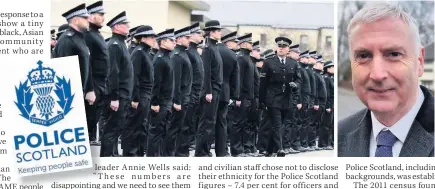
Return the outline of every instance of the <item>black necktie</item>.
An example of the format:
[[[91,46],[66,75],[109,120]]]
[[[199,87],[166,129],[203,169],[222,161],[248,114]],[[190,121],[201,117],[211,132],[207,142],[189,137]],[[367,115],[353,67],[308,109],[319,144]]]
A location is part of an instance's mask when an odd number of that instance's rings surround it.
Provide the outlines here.
[[[281,59],[281,63],[284,64],[285,64],[284,59]]]

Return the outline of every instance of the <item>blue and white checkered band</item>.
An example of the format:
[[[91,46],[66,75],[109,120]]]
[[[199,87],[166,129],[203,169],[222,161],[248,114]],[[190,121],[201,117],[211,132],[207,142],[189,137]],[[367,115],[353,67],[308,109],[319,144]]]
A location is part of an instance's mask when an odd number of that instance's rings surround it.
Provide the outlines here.
[[[174,39],[174,34],[173,33],[170,33],[162,35],[158,37],[157,36],[157,40],[159,40],[167,38]]]
[[[144,31],[139,33],[135,33],[134,36],[145,35],[155,35],[155,32],[152,30],[147,30],[149,31]]]
[[[279,45],[285,45],[289,46],[289,43],[283,40],[279,41],[276,43]]]
[[[192,33],[199,32],[201,30],[199,26],[194,28],[193,28],[189,31]]]
[[[222,40],[222,44],[223,43],[230,41],[235,41],[237,39],[236,36],[231,36],[233,37],[230,37],[226,39]]]
[[[117,24],[122,23],[126,21],[127,21],[127,17],[126,16],[122,16],[124,17],[121,17],[117,19],[111,23],[110,27],[112,27]]]
[[[87,10],[86,9],[83,9],[79,10],[70,14],[70,15],[65,16],[65,19],[68,20],[74,17],[79,16],[84,17],[88,17],[89,15]]]
[[[186,31],[179,33],[176,35],[175,34],[175,38],[181,37],[187,35],[191,34],[190,33],[189,29],[188,31]]]
[[[97,13],[104,13],[104,9],[103,6],[97,6],[99,7],[95,7],[93,8],[88,10],[89,15],[90,14]]]
[[[299,56],[301,57],[299,58],[309,58],[311,56],[308,54],[304,54]]]
[[[274,52],[271,52],[265,55],[266,58],[274,55]]]

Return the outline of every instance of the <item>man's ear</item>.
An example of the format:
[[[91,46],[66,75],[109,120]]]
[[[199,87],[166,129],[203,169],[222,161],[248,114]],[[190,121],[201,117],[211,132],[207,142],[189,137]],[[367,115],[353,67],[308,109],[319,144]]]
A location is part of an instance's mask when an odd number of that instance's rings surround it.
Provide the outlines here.
[[[421,47],[419,53],[418,62],[418,66],[417,64],[418,68],[417,68],[418,70],[418,76],[421,77],[423,75],[424,71],[424,63],[425,51],[424,47]]]

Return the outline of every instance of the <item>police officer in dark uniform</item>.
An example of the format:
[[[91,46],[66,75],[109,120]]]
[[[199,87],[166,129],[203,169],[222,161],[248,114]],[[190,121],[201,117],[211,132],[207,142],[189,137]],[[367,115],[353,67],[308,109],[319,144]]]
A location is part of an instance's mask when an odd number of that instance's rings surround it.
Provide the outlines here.
[[[104,12],[103,1],[99,1],[95,3],[88,6],[87,9],[90,16],[88,20],[90,21],[89,26],[89,31],[85,33],[85,40],[88,47],[90,51],[90,64],[92,69],[91,79],[94,85],[94,91],[96,98],[94,105],[85,104],[87,121],[88,127],[88,132],[90,136],[91,140],[91,145],[99,145],[99,141],[95,141],[97,136],[97,124],[103,109],[104,103],[104,99],[107,95],[106,86],[107,88],[107,81],[110,69],[108,48],[106,43],[104,39],[99,30],[103,27],[105,10]],[[101,137],[102,133],[100,131],[99,136]]]
[[[333,80],[334,72],[334,63],[331,61],[327,61],[324,65],[323,70],[324,70],[323,74],[326,85],[327,93],[327,99],[325,108],[326,110],[323,115],[322,127],[320,129],[319,143],[319,147],[324,149],[327,150],[333,150],[333,136],[334,132],[333,127],[333,121],[334,93],[334,78]]]
[[[204,31],[207,32],[207,43],[204,48],[202,55],[204,70],[203,97],[201,97],[202,110],[202,114],[200,118],[196,140],[195,156],[203,157],[212,155],[210,151],[213,130],[215,129],[217,112],[220,93],[221,91],[223,74],[222,67],[222,59],[216,45],[221,37],[221,27],[219,21],[215,20],[210,20],[205,23]],[[224,136],[224,134],[217,132],[221,132],[221,130],[216,130],[215,134],[218,136]],[[217,141],[223,140],[215,138]]]
[[[236,109],[232,127],[230,134],[231,134],[230,142],[231,146],[230,147],[231,155],[234,157],[243,157],[248,156],[245,154],[250,152],[251,140],[251,136],[250,132],[253,131],[253,125],[247,122],[252,102],[254,98],[254,86],[255,66],[250,57],[250,54],[252,50],[252,32],[238,38],[239,40],[240,52],[237,57],[237,61],[239,65],[240,85],[240,94],[239,98],[236,98]]]
[[[134,75],[134,85],[131,105],[132,111],[127,120],[125,138],[121,141],[125,144],[123,150],[123,156],[130,156],[143,157],[146,147],[146,134],[150,109],[150,103],[153,85],[154,76],[153,65],[151,58],[150,51],[155,42],[156,35],[151,26],[141,26],[136,31],[134,37],[138,43],[136,47],[131,54],[131,60],[133,65]]]
[[[147,157],[156,157],[164,155],[162,147],[163,147],[163,139],[166,138],[168,125],[171,117],[171,110],[173,105],[174,83],[174,73],[172,61],[170,55],[171,51],[175,48],[174,28],[170,28],[158,34],[157,41],[159,45],[159,51],[155,56],[153,61],[154,71],[154,84],[151,99],[151,113],[150,123],[148,131],[148,138]]]
[[[232,32],[222,37],[221,42],[217,46],[223,61],[223,78],[222,89],[220,95],[216,123],[216,130],[220,130],[215,133],[219,133],[226,134],[223,136],[216,136],[216,138],[221,138],[226,140],[216,142],[220,143],[215,150],[217,157],[222,157],[227,155],[227,143],[228,133],[227,120],[228,106],[231,99],[237,99],[239,96],[239,89],[240,84],[239,77],[239,66],[237,62],[237,58],[235,52],[228,47],[229,44],[236,39],[237,32]]]
[[[277,54],[274,58],[266,59],[263,66],[262,71],[265,77],[265,83],[264,87],[260,89],[260,102],[265,104],[269,118],[271,119],[272,127],[269,138],[270,140],[267,151],[267,156],[271,156],[275,151],[279,157],[285,156],[282,145],[282,128],[283,122],[292,104],[292,100],[295,99],[294,95],[298,95],[299,91],[298,90],[301,82],[301,76],[298,63],[295,61],[286,57],[289,50],[289,46],[292,42],[291,40],[285,37],[278,37],[274,40],[278,45]]]
[[[187,141],[189,141],[189,146],[183,146],[187,143],[181,143],[177,148],[176,156],[181,156],[185,157],[189,156],[189,150],[194,150],[194,146],[197,127],[198,119],[199,115],[201,114],[200,109],[200,99],[204,75],[204,71],[203,64],[201,57],[197,50],[203,39],[202,32],[198,22],[190,26],[190,32],[191,32],[189,40],[190,40],[189,48],[187,50],[187,54],[191,63],[192,69],[192,84],[189,103],[187,112],[185,118],[184,123],[184,127],[189,128],[188,133],[181,133],[181,135],[187,135]]]
[[[319,127],[323,127],[320,124],[322,119],[323,113],[325,110],[326,100],[327,96],[326,85],[322,74],[323,68],[323,64],[322,62],[323,60],[321,55],[317,55],[315,61],[310,61],[315,64],[314,65],[313,69],[315,74],[314,75],[316,79],[317,89],[317,96],[314,103],[315,104],[314,109],[313,120],[310,124],[308,128],[308,145],[310,146],[311,150],[311,151],[316,150],[322,150],[316,146],[316,140]]]
[[[260,103],[259,110],[260,108],[261,113],[259,126],[258,133],[257,146],[256,146],[259,153],[259,156],[262,156],[266,154],[267,146],[268,148],[269,138],[269,134],[271,126],[270,125],[270,120],[265,109],[264,103]],[[263,62],[261,66],[261,69],[259,69],[260,77],[260,84],[259,89],[263,88],[265,84],[265,80],[264,73],[262,73],[262,68],[264,65],[264,61],[267,59],[273,58],[275,56],[275,52],[271,49],[268,49],[264,51],[262,56],[264,57]]]
[[[109,99],[107,103],[110,108],[107,113],[108,120],[104,128],[100,155],[101,157],[118,156],[118,138],[121,133],[121,129],[125,126],[128,108],[131,102],[134,81],[133,76],[133,67],[125,41],[129,28],[125,10],[112,19],[107,24],[112,30],[112,37],[108,42],[109,58],[111,67],[108,81],[109,91],[108,89]],[[125,143],[121,144],[123,150],[125,147]],[[124,130],[123,134],[129,132]]]
[[[249,115],[247,118],[247,124],[251,126],[249,131],[247,132],[248,136],[248,141],[246,146],[245,147],[245,152],[248,156],[252,156],[256,157],[259,155],[256,148],[258,131],[259,124],[261,116],[259,113],[259,95],[260,77],[260,73],[256,63],[258,63],[262,61],[260,53],[260,50],[259,41],[254,41],[253,44],[252,50],[250,55],[251,61],[254,65],[254,97],[251,101],[251,106],[249,109]]]
[[[88,31],[89,23],[87,19],[89,15],[86,9],[86,4],[82,4],[66,12],[62,16],[66,19],[69,24],[69,28],[65,31],[65,35],[62,35],[57,42],[53,52],[53,58],[64,57],[69,56],[78,55],[79,59],[81,78],[83,90],[85,94],[85,99],[89,104],[93,104],[95,100],[95,96],[93,92],[93,88],[91,80],[89,79],[91,74],[89,60],[89,50],[86,44],[84,37],[84,32]]]
[[[140,42],[141,41],[137,41],[136,37],[135,39],[136,30],[140,27],[144,25],[140,25],[135,27],[134,27],[130,29],[129,28],[129,32],[128,36],[127,41],[130,41],[130,45],[128,46],[128,50],[130,54],[131,54],[136,47],[137,47]]]
[[[230,98],[227,113],[226,119],[227,129],[227,145],[229,148],[230,144],[230,139],[231,133],[230,135],[232,124],[233,118],[235,114],[235,106],[236,108],[235,98],[239,96],[240,92],[240,81],[238,81],[238,86],[235,90],[230,90]],[[231,56],[232,61],[236,62],[237,64],[237,58],[236,58],[238,50],[238,45],[237,40],[238,42],[237,35],[237,31],[236,31],[229,33],[222,37],[221,42],[229,49],[233,52]],[[225,56],[225,58],[229,59],[229,56]],[[227,148],[227,155],[229,155],[229,152]],[[238,64],[237,65],[237,69],[239,69]],[[222,57],[225,63],[224,57]],[[224,75],[225,73],[225,68],[224,70]]]
[[[295,108],[292,114],[288,114],[289,132],[289,137],[287,141],[289,143],[284,143],[286,149],[285,151],[290,154],[294,153],[298,153],[301,146],[300,138],[301,134],[301,120],[305,120],[307,116],[310,98],[311,89],[310,82],[310,78],[308,74],[306,69],[302,68],[302,63],[298,62],[301,68],[301,72],[302,82],[300,88],[300,98],[294,105]],[[298,61],[300,58],[299,44],[292,46],[291,45],[290,50],[289,57],[293,59]]]
[[[174,90],[172,110],[172,115],[167,133],[163,141],[163,156],[175,156],[176,144],[184,143],[181,145],[188,147],[189,143],[187,135],[180,135],[180,133],[186,133],[190,128],[185,127],[183,122],[187,111],[190,98],[191,89],[192,83],[192,68],[190,60],[186,52],[189,46],[190,26],[188,26],[174,32],[176,40],[176,47],[172,52],[170,57],[173,69],[174,75]]]

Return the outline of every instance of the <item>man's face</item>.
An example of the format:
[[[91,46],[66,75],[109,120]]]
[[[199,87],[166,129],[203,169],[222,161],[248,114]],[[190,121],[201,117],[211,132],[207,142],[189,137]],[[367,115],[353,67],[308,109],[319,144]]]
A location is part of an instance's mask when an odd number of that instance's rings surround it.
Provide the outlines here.
[[[220,40],[222,35],[222,33],[220,29],[219,30],[215,30],[210,32],[210,36],[215,39],[218,40]]]
[[[228,41],[225,43],[228,48],[233,49],[237,49],[238,47],[237,48],[238,44],[234,41]]]
[[[285,56],[287,55],[289,51],[289,47],[286,45],[278,45],[277,52],[278,56]]]
[[[173,50],[175,46],[175,41],[171,39],[163,39],[162,43],[162,47],[163,47],[168,50]]]
[[[299,60],[303,63],[309,63],[309,59],[306,57],[304,57]]]
[[[127,23],[120,23],[122,24],[118,24],[114,26],[117,31],[121,34],[124,35],[128,35],[129,33],[129,24]]]
[[[156,40],[154,36],[147,36],[149,37],[144,37],[143,36],[142,41],[151,47],[155,47],[156,41]]]
[[[296,60],[300,59],[299,58],[299,53],[298,53],[294,51],[290,51],[289,54],[290,57]]]
[[[88,30],[89,26],[89,22],[88,22],[87,18],[81,17],[77,17],[73,18],[75,19],[74,23],[78,26],[79,29],[84,30]]]
[[[88,19],[88,21],[98,26],[102,27],[104,23],[105,17],[104,19],[104,14],[100,13],[93,13],[95,14],[91,14]]]
[[[329,67],[327,68],[327,72],[331,74],[334,74],[334,66]]]
[[[394,115],[405,114],[415,102],[417,95],[418,85],[418,78],[423,74],[424,54],[424,49],[419,47],[418,53],[416,53],[416,44],[410,28],[399,19],[387,18],[370,23],[363,23],[356,26],[350,31],[349,38],[351,67],[352,69],[352,81],[354,89],[361,100],[370,110],[376,113],[388,113]]]
[[[256,62],[256,67],[262,68],[263,64],[263,61],[258,61],[260,62]]]
[[[54,47],[56,44],[56,40],[53,40],[52,38],[51,43],[51,47]]]
[[[203,41],[203,35],[199,32],[197,33],[192,33],[189,39],[191,40],[189,41],[191,41],[198,44],[202,39]]]
[[[187,47],[189,47],[189,42],[190,44],[189,38],[186,36],[181,37],[177,38],[177,43],[180,45]]]
[[[256,58],[259,59],[260,57],[260,50],[258,49],[254,50],[252,50],[251,55]]]
[[[313,65],[318,61],[312,57],[311,56],[308,60],[309,63]]]

